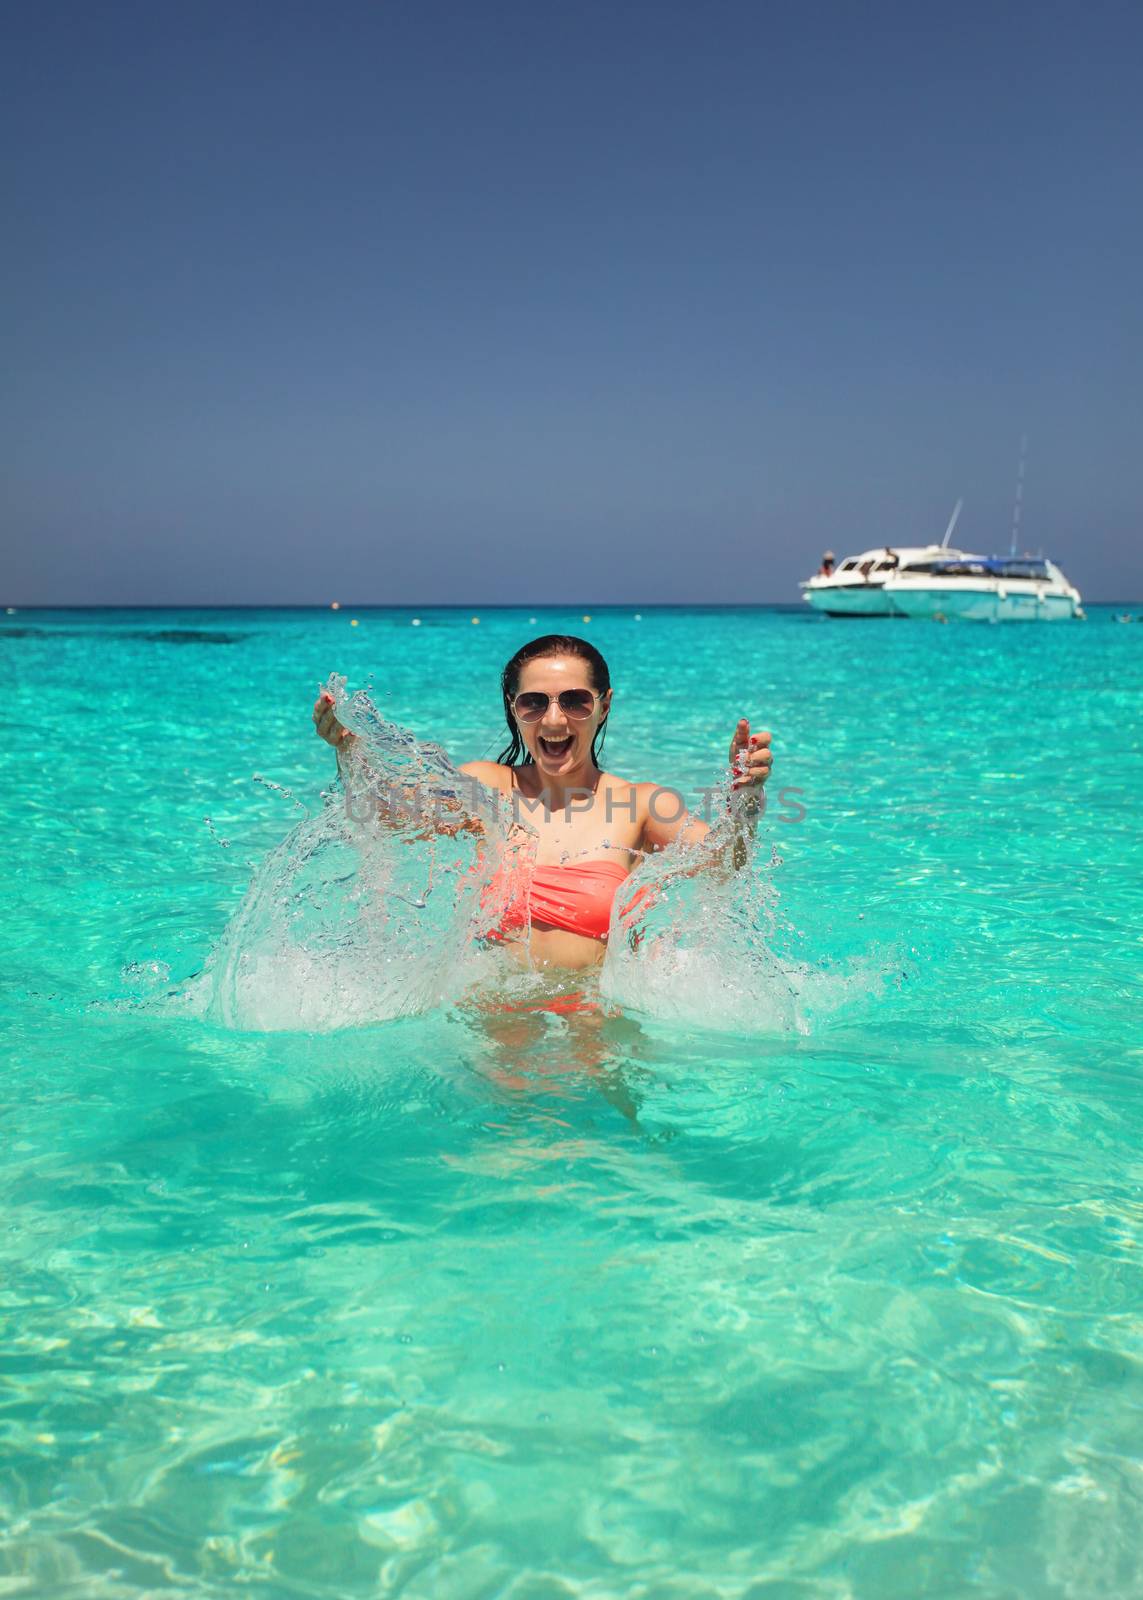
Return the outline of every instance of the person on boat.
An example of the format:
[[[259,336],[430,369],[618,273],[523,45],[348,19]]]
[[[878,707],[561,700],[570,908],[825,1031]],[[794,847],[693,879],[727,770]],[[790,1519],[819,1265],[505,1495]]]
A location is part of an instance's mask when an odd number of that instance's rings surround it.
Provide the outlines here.
[[[642,854],[662,850],[679,838],[695,843],[709,831],[706,822],[688,811],[679,793],[650,782],[632,782],[602,769],[599,760],[613,699],[608,665],[593,644],[572,635],[545,635],[519,648],[503,669],[501,687],[509,740],[496,761],[478,760],[461,765],[460,772],[508,799],[515,812],[535,830],[535,853],[514,878],[510,864],[502,869],[500,936],[534,965],[581,968],[603,961],[615,895]],[[723,851],[729,868],[742,866],[759,809],[759,793],[773,769],[769,732],[751,733],[748,718],[738,720],[729,747],[729,762],[736,771],[731,788],[743,792],[733,805],[734,826]],[[355,736],[337,720],[331,695],[323,691],[312,711],[317,735],[336,749],[342,776],[351,779]]]
[[[833,574],[835,559],[834,553],[827,550],[823,555],[821,565],[819,571],[819,575],[827,577]]]

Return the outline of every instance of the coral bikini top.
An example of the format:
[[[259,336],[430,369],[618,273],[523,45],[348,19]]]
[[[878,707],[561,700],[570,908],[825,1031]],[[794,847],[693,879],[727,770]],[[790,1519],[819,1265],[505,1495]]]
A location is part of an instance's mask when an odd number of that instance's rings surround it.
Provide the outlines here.
[[[499,922],[492,934],[495,938],[535,923],[603,941],[607,938],[615,894],[629,874],[624,864],[613,860],[599,860],[570,865],[541,865],[530,869],[526,862],[499,868],[485,890],[483,902],[487,909],[499,907]]]

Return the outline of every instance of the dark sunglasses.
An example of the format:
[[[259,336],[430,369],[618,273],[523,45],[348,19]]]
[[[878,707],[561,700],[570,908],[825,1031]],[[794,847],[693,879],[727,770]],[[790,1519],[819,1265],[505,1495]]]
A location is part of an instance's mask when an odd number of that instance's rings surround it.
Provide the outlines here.
[[[558,695],[551,696],[540,692],[524,692],[517,694],[512,704],[516,719],[523,723],[539,722],[545,716],[552,700],[557,700],[561,711],[569,720],[580,721],[588,719],[593,713],[598,697],[590,689],[578,688],[561,691]]]

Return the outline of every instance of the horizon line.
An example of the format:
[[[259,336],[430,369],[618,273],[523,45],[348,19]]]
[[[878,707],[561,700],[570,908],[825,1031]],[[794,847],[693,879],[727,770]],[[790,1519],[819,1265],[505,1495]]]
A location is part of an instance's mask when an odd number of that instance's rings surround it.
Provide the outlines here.
[[[704,601],[652,602],[647,601],[613,602],[576,601],[557,606],[541,602],[380,602],[376,601],[338,602],[337,607],[325,602],[169,602],[33,602],[5,604],[2,610],[13,613],[36,610],[222,610],[311,611],[341,613],[353,611],[398,611],[421,612],[439,611],[476,612],[532,610],[542,612],[586,611],[590,613],[609,611],[684,609],[715,607],[722,609],[751,609],[782,608],[802,610],[804,601],[760,601],[754,602]]]
[[[0,626],[11,616],[27,612],[57,611],[82,612],[121,611],[285,611],[328,613],[385,611],[418,613],[437,612],[500,612],[533,610],[550,614],[582,610],[589,613],[715,609],[720,610],[786,610],[810,616],[821,615],[801,601],[728,601],[700,600],[668,602],[635,601],[621,602],[569,602],[558,607],[550,603],[522,602],[339,602],[336,609],[327,602],[77,602],[69,601],[12,603],[0,607]],[[1083,599],[1082,606],[1143,606],[1143,598],[1116,598]],[[855,620],[886,620],[874,617]]]

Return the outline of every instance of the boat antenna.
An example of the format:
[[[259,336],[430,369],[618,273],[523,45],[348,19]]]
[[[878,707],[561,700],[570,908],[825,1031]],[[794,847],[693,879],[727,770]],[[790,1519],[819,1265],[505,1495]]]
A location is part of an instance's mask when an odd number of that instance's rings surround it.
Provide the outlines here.
[[[963,505],[963,499],[958,499],[954,508],[940,546],[943,549],[947,548],[958,521]]]
[[[1025,432],[1021,438],[1021,444],[1011,531],[1010,558],[1016,557],[1021,520],[1028,436]]]

